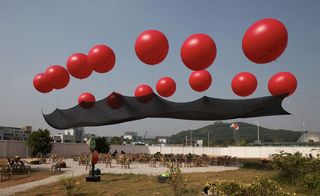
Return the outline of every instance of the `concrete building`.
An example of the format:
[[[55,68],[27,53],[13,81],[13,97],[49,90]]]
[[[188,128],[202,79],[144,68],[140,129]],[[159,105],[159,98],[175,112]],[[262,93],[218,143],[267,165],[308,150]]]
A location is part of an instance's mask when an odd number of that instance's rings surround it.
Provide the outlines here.
[[[65,130],[63,134],[61,133],[53,136],[54,143],[83,143],[84,141],[84,129],[83,127],[79,127],[77,128],[73,128]]]
[[[158,142],[162,144],[166,144],[167,143],[167,139],[165,138],[160,138],[159,137]]]
[[[319,132],[313,131],[314,132],[307,131],[309,132],[306,132],[301,136],[300,137],[298,140],[298,142],[320,142],[320,132],[318,131]]]
[[[32,127],[30,126],[28,126],[20,128],[14,127],[10,127],[0,126],[0,140],[15,140],[26,141],[28,137],[32,130]]]
[[[127,131],[125,132],[123,137],[126,139],[127,138],[133,141],[134,143],[134,141],[138,141],[138,133],[136,132]]]

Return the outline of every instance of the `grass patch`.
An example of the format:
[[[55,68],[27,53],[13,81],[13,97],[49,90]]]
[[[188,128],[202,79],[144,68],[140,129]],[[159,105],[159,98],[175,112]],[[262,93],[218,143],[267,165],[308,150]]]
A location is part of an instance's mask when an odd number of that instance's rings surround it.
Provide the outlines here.
[[[57,172],[53,173],[47,170],[32,170],[31,173],[21,174],[16,174],[12,175],[11,180],[4,179],[4,180],[0,182],[0,189],[2,189],[8,187],[14,186],[31,182],[36,181],[49,177],[53,175],[59,175],[63,173],[64,172]]]
[[[78,177],[74,178],[75,184],[73,191],[73,195],[111,195],[118,196],[137,195],[141,196],[145,195],[148,196],[157,195],[162,196],[173,195],[170,184],[166,183],[158,183],[155,175],[153,176],[130,174],[103,174],[101,177],[101,182],[85,182],[85,176]],[[182,174],[184,178],[189,179],[186,187],[188,191],[183,195],[201,195],[204,185],[208,182],[212,183],[222,181],[234,181],[242,183],[251,183],[255,181],[257,176],[273,177],[277,172],[270,170],[240,169],[239,170],[219,172],[191,173]],[[66,191],[61,184],[58,182],[50,185],[41,186],[28,191],[16,194],[17,195],[39,195],[43,196],[52,195],[66,195]],[[287,186],[282,188],[289,192],[296,192],[300,187]],[[296,195],[309,195],[311,194],[299,193]]]

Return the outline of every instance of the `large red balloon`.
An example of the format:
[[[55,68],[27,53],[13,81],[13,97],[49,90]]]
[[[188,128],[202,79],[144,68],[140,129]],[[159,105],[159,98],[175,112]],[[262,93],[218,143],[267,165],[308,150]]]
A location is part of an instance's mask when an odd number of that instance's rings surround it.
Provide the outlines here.
[[[200,70],[202,71],[193,71],[190,76],[189,79],[189,83],[192,89],[198,92],[201,92],[207,90],[210,86],[212,82],[212,78],[210,73],[209,72],[205,70]]]
[[[215,43],[213,39],[209,36],[205,34],[193,34],[186,39],[181,48],[181,50],[180,54],[183,62],[189,69],[194,70],[202,70],[208,68],[214,61],[215,60],[217,51]]]
[[[79,79],[83,79],[86,78],[90,76],[93,70],[88,61],[87,55],[82,53],[75,53],[70,56],[67,61],[67,68],[70,74],[74,77]]]
[[[149,85],[143,84],[141,85],[140,85],[136,88],[135,92],[135,96],[138,100],[139,101],[145,103],[151,101],[151,100],[153,96],[153,92],[152,88]]]
[[[168,77],[164,77],[159,80],[158,81],[156,85],[156,89],[159,95],[163,97],[169,97],[173,95],[175,93],[176,89],[176,84],[174,80],[172,78]]]
[[[53,90],[52,86],[51,86],[50,82],[48,82],[47,78],[46,78],[44,73],[40,73],[36,75],[35,76],[33,79],[33,85],[36,90],[42,93],[48,93]]]
[[[272,76],[268,83],[268,88],[270,93],[275,96],[276,95],[283,95],[285,94],[290,95],[296,90],[297,86],[297,80],[295,76],[292,73],[288,72],[280,72]]]
[[[90,65],[92,66],[93,70],[99,73],[105,73],[109,71],[114,67],[116,59],[115,55],[112,49],[109,47],[105,45],[97,45],[90,49],[90,50],[88,54],[88,60]]]
[[[256,22],[251,26],[249,28],[245,33],[242,42],[242,46],[244,54],[246,55],[248,59],[255,63],[261,64],[268,63],[275,60],[283,53],[286,48],[288,40],[288,34],[285,26],[279,21],[275,19],[271,18],[266,18],[268,19],[263,19]]]
[[[123,99],[121,94],[113,92],[114,93],[112,93],[108,96],[106,100],[109,107],[113,109],[118,109],[122,107],[123,105]]]
[[[94,165],[98,162],[99,158],[99,152],[98,154],[97,150],[94,150],[92,153],[92,160],[91,161],[92,165]]]
[[[135,44],[135,50],[136,54],[141,61],[146,64],[153,65],[158,64],[163,61],[166,57],[168,53],[169,48],[169,44],[167,39],[165,35],[161,32],[157,30],[147,30],[143,32],[137,37]]]
[[[54,65],[49,67],[48,67],[45,72],[45,76],[48,81],[54,89],[61,89],[67,86],[70,80],[70,77],[68,71],[63,67],[58,65]]]
[[[84,92],[86,93],[82,93],[78,98],[78,104],[82,107],[87,109],[93,107],[93,106],[95,103],[95,99],[94,95],[88,92]]]
[[[256,90],[257,86],[257,80],[255,76],[251,73],[247,72],[242,72],[238,74],[233,78],[231,85],[233,92],[239,96],[248,96],[250,95]]]

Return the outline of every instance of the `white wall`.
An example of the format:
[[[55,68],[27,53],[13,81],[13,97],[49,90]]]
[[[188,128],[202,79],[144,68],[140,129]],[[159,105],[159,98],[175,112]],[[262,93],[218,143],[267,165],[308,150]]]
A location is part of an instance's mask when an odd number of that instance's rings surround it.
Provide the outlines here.
[[[29,150],[27,146],[25,141],[4,140],[0,140],[0,158],[13,157],[17,155],[21,157],[28,157],[29,155]],[[53,143],[53,148],[51,153],[58,154],[64,156],[69,156],[76,155],[82,153],[87,153],[89,152],[89,148],[87,144],[83,143]]]
[[[226,147],[187,147],[165,146],[142,146],[120,145],[111,145],[111,149],[110,152],[114,152],[116,150],[119,152],[123,151],[126,153],[142,153],[153,154],[157,152],[164,154],[185,154],[192,153],[202,155],[200,154],[205,154],[213,156],[225,156],[225,155],[234,157],[243,158],[266,158],[273,154],[277,154],[281,151],[290,153],[294,153],[298,151],[305,155],[310,153],[315,157],[320,151],[320,147],[307,147],[281,146],[277,147],[269,146],[248,146],[238,147],[234,146]]]

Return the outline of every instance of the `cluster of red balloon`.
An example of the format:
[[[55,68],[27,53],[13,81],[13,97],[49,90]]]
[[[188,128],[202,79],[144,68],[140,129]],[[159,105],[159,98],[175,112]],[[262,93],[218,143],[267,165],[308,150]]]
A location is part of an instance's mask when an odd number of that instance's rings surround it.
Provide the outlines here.
[[[181,48],[180,55],[183,62],[185,66],[192,70],[193,70],[189,78],[189,83],[192,89],[198,92],[202,92],[208,89],[212,82],[212,78],[209,72],[205,70],[213,63],[216,57],[217,49],[214,40],[209,36],[205,34],[193,34],[186,39],[183,44]]]
[[[81,53],[75,53],[70,56],[67,60],[66,65],[67,70],[62,66],[58,65],[54,65],[47,68],[45,72],[36,75],[33,80],[33,84],[35,89],[42,93],[48,93],[54,89],[61,89],[67,86],[70,80],[70,75],[78,79],[84,79],[88,77],[95,71],[98,73],[105,73],[110,71],[114,67],[116,59],[115,55],[112,49],[105,45],[96,45],[90,49],[88,55]],[[94,96],[90,93],[87,92],[82,94],[78,98],[78,103],[85,108],[90,107],[94,104],[95,100]]]
[[[253,62],[259,64],[263,64],[271,62],[277,59],[284,51],[287,45],[288,39],[288,34],[286,28],[280,21],[270,18],[266,18],[258,21],[251,25],[245,33],[242,41],[242,45],[243,51],[246,57]],[[268,87],[269,91],[272,95],[281,95],[285,94],[290,95],[294,92],[297,86],[297,81],[295,77],[292,73],[286,72],[281,72],[274,75],[269,81]],[[241,72],[234,77],[231,83],[231,86],[234,93],[240,96],[248,96],[252,94],[256,89],[257,85],[257,80],[255,76],[251,73],[247,72]]]
[[[144,63],[152,66],[161,63],[166,57],[168,53],[169,49],[169,44],[167,39],[165,35],[161,32],[157,30],[146,30],[139,35],[136,40],[135,45],[135,51],[138,58]],[[156,85],[156,89],[159,95],[165,97],[169,97],[173,95],[176,89],[176,85],[174,80],[169,77],[163,77],[158,81]],[[149,85],[145,84],[140,84],[135,90],[135,96],[139,101],[144,103],[148,102],[152,99],[153,91]]]

